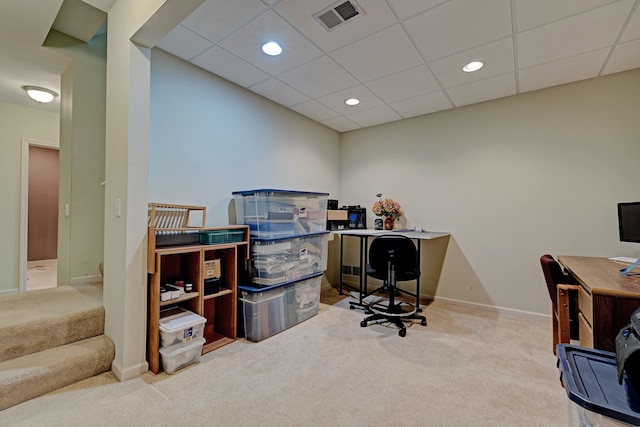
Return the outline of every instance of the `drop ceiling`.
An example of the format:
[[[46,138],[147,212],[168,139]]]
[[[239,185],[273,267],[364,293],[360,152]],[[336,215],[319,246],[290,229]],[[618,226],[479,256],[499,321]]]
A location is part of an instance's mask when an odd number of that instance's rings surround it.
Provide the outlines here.
[[[329,31],[313,17],[317,13],[345,1],[325,0],[207,0],[159,43],[157,47],[341,132],[371,126],[640,67],[640,13],[638,0],[355,0],[362,13]],[[276,40],[284,50],[279,57],[270,57],[261,52],[261,44]],[[464,73],[461,67],[473,60],[483,60],[485,67],[474,73]],[[348,106],[343,102],[353,96],[362,101],[356,106]]]
[[[355,0],[353,4],[360,14],[330,30],[313,17],[345,1],[330,0],[205,0],[202,5],[165,36],[157,47],[338,131],[343,132],[614,73],[640,68],[640,0]],[[35,80],[39,78],[51,88],[59,91],[59,75],[69,62],[41,46],[47,34],[56,21],[60,31],[70,34],[69,25],[86,21],[82,18],[62,19],[63,5],[88,6],[107,10],[115,0],[6,0],[0,7],[0,71],[0,100],[7,100],[5,93],[24,84],[45,85]],[[277,57],[270,57],[261,52],[261,44],[275,40],[283,46],[283,53]],[[476,73],[464,73],[461,67],[472,60],[481,60],[486,65]],[[352,96],[361,100],[357,106],[348,106],[343,102]],[[12,102],[17,102],[19,89],[14,91]],[[30,70],[17,70],[26,65]]]

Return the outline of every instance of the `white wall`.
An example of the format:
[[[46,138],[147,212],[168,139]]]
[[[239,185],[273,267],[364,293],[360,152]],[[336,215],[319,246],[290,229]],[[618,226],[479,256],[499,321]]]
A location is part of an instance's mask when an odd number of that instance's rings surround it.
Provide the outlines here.
[[[327,192],[338,198],[340,176],[339,163],[339,134],[283,107],[202,70],[158,49],[153,49],[151,79],[151,116],[149,158],[149,201],[207,206],[207,226],[233,224],[236,218],[229,218],[229,208],[233,191],[269,188]]]
[[[368,208],[370,225],[373,218],[370,209],[379,192],[400,202],[407,212],[401,226],[419,226],[431,230],[452,232],[440,280],[426,287],[425,293],[445,298],[539,313],[550,313],[550,306],[538,259],[542,253],[605,256],[640,256],[640,246],[625,245],[618,242],[616,202],[640,200],[640,69],[623,73],[447,111],[343,134],[341,156],[341,195],[348,204],[360,204]]]
[[[0,294],[17,292],[19,288],[20,198],[21,156],[22,138],[51,142],[57,145],[59,140],[59,115],[38,109],[0,102],[0,177],[0,198],[2,205],[0,212],[0,269],[2,276],[0,283]]]

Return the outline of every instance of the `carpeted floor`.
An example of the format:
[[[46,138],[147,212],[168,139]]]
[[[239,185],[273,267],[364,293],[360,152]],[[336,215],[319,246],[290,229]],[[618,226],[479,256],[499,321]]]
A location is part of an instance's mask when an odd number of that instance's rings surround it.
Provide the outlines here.
[[[404,338],[399,337],[395,328],[378,325],[361,328],[362,311],[349,309],[346,300],[332,290],[324,294],[318,315],[288,330],[258,343],[240,340],[203,356],[202,361],[170,375],[149,373],[120,384],[110,372],[0,412],[0,425],[23,426],[252,426],[546,426],[567,426],[567,394],[559,383],[556,360],[551,351],[551,332],[549,323],[517,318],[436,302],[425,308],[429,326],[412,325]]]

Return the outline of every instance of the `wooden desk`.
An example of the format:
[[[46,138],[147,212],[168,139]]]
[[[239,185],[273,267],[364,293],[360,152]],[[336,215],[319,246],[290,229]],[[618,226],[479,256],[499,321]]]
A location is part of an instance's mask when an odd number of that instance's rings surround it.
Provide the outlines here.
[[[559,256],[558,260],[578,281],[580,285],[578,297],[580,345],[586,347],[615,351],[615,338],[620,329],[629,323],[631,314],[640,306],[640,276],[621,276],[618,271],[628,265],[626,264],[599,257]]]

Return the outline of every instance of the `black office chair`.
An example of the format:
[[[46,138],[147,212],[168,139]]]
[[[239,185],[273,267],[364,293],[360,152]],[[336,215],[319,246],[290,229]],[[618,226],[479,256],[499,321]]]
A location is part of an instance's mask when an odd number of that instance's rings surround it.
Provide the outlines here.
[[[383,289],[388,290],[388,300],[379,299],[368,304],[367,308],[372,314],[361,321],[361,327],[366,327],[368,323],[376,321],[376,323],[391,322],[397,326],[399,335],[404,337],[406,333],[405,321],[410,323],[420,319],[422,327],[427,325],[426,317],[418,314],[419,309],[419,290],[416,285],[416,294],[396,287],[396,282],[417,280],[420,276],[418,253],[413,242],[410,238],[399,235],[384,235],[376,238],[372,241],[369,251],[369,262],[366,267],[366,275],[384,281]],[[405,294],[415,298],[415,302],[411,303],[404,301],[396,302],[396,295]],[[403,306],[409,306],[409,311],[405,310]]]

